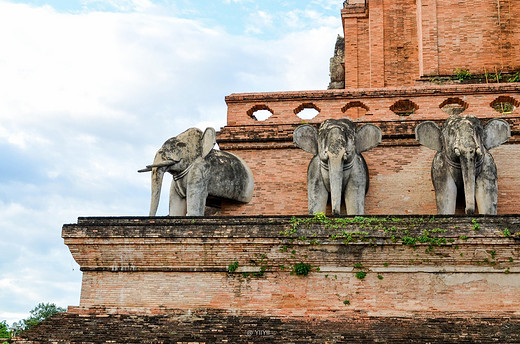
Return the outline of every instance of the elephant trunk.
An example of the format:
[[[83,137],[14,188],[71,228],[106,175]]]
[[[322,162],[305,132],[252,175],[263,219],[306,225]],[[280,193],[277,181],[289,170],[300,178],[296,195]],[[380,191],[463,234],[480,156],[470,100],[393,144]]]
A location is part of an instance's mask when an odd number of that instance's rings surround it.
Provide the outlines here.
[[[460,158],[461,164],[462,174],[464,187],[465,201],[465,212],[467,215],[471,215],[475,213],[475,188],[476,174],[475,155],[465,156]]]
[[[162,185],[163,178],[164,174],[169,167],[174,162],[163,159],[163,147],[156,153],[153,164],[149,166],[152,172],[151,177],[151,197],[150,216],[155,216],[158,208],[160,197]]]
[[[165,168],[160,168],[154,167],[152,168],[151,183],[151,197],[150,216],[155,216],[158,208],[161,190],[163,178],[165,172]]]
[[[340,210],[342,197],[343,183],[343,153],[338,155],[329,155],[329,170],[330,188],[332,211],[332,215],[340,215]]]

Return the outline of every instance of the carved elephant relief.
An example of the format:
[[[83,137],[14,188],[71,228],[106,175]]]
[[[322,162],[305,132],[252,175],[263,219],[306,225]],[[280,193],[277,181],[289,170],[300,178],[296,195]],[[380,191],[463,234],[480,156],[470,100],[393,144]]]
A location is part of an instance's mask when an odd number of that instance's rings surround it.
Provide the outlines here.
[[[345,203],[347,214],[352,215],[364,215],[365,194],[368,190],[369,182],[368,168],[361,153],[375,147],[381,142],[382,136],[381,130],[376,126],[369,124],[357,128],[353,122],[347,119],[329,119],[320,124],[318,131],[313,125],[303,125],[296,128],[293,137],[295,144],[300,148],[314,155],[308,166],[307,175],[308,197],[308,210],[311,215],[317,212],[325,212],[328,198],[330,193],[333,214],[339,215],[343,198]]]
[[[159,202],[163,177],[166,172],[173,175],[170,193],[169,210],[169,216],[204,216],[206,200],[208,196],[233,200],[246,203],[251,200],[254,186],[253,173],[242,159],[231,153],[213,149],[216,142],[216,134],[214,128],[207,128],[204,133],[196,128],[191,128],[175,137],[171,138],[165,142],[156,154],[153,164],[138,172],[152,172],[151,181],[151,197],[150,216],[155,216]]]
[[[498,188],[497,183],[497,169],[493,158],[488,150],[498,146],[507,141],[511,135],[510,126],[506,121],[499,119],[489,120],[484,127],[480,120],[473,116],[464,116],[452,115],[445,122],[441,130],[437,124],[430,121],[423,122],[416,127],[416,138],[420,144],[437,151],[432,163],[431,175],[435,191],[437,209],[439,214],[454,214],[456,209],[456,202],[458,193],[463,193],[465,201],[465,214],[474,214],[477,206],[479,214],[488,214],[495,215],[497,211]]]

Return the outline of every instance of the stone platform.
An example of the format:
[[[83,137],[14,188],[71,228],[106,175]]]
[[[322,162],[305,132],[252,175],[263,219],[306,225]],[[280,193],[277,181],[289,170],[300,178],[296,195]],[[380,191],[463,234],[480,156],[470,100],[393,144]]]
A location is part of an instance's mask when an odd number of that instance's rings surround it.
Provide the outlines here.
[[[426,343],[435,344],[455,343],[462,344],[487,343],[520,343],[520,317],[500,318],[488,313],[488,317],[476,316],[459,317],[448,314],[420,314],[408,317],[375,317],[359,313],[346,317],[320,319],[302,318],[287,318],[231,315],[213,311],[207,311],[183,315],[176,314],[164,315],[135,315],[83,316],[75,314],[64,314],[56,316],[23,334],[24,338],[19,338],[17,343],[155,343],[189,343],[193,344],[208,343],[352,343],[422,344]]]
[[[193,218],[156,217],[100,218],[78,218],[78,224],[64,225],[62,236],[84,274],[79,307],[69,307],[68,313],[54,318],[56,335],[64,342],[99,342],[93,338],[128,342],[134,328],[136,341],[164,343],[189,341],[202,342],[310,342],[312,337],[331,342],[400,342],[453,342],[486,342],[486,338],[495,338],[501,342],[518,342],[520,319],[520,215],[487,217],[430,216],[350,217],[301,216],[297,217],[269,216]],[[25,332],[26,342],[38,341],[45,324],[32,331]],[[74,327],[93,332],[91,340],[74,334]]]
[[[88,313],[101,308],[103,313],[167,314],[171,310],[187,310],[205,308],[270,316],[328,316],[363,311],[370,315],[401,316],[417,312],[485,312],[489,311],[520,312],[520,218],[516,216],[478,217],[395,217],[335,218],[303,217],[165,218],[80,218],[77,224],[64,226],[62,234],[73,256],[83,270],[83,283],[79,307],[70,310],[77,313]],[[311,269],[306,277],[294,274],[295,264],[309,264]]]

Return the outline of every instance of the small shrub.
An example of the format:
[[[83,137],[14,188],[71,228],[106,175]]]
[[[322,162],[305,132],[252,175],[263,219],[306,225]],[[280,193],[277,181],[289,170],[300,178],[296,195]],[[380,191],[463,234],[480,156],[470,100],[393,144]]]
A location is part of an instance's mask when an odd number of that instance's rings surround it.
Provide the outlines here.
[[[472,75],[469,71],[470,70],[456,68],[454,71],[455,77],[457,80],[461,81],[469,79],[473,76]]]
[[[383,276],[378,274],[377,277],[379,280],[383,280],[385,278]]]
[[[473,230],[476,231],[480,230],[480,225],[474,217],[472,220],[473,226]]]
[[[520,80],[520,72],[516,72],[515,74],[508,79],[508,82],[519,82]]]
[[[356,278],[361,279],[359,280],[363,280],[366,277],[367,273],[363,271],[358,271],[356,274]]]
[[[0,338],[10,338],[10,331],[9,326],[5,320],[1,322],[0,323]],[[3,342],[6,343],[8,342]]]
[[[229,265],[228,266],[228,272],[232,273],[236,271],[239,265],[239,264],[236,260],[235,262]]]
[[[350,300],[345,300],[343,301],[344,305],[350,305]]]
[[[293,270],[294,273],[299,276],[307,276],[311,270],[311,266],[312,265],[301,262],[294,265]]]
[[[504,237],[510,237],[511,235],[511,234],[508,228],[507,228],[503,230],[503,233]]]

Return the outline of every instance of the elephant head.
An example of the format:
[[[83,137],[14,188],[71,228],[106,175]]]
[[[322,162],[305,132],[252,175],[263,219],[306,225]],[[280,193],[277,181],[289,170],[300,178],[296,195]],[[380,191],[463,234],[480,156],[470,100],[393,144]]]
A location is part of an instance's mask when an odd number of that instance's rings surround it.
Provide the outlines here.
[[[205,201],[208,195],[236,200],[243,202],[249,202],[252,196],[253,186],[253,179],[251,171],[241,159],[231,153],[212,150],[217,140],[214,128],[207,128],[203,134],[198,128],[191,128],[175,137],[168,139],[156,153],[153,164],[138,172],[152,171],[150,216],[155,216],[158,207],[164,173],[168,172],[173,175],[173,180],[170,195],[170,215],[184,215],[201,216],[204,212]]]
[[[297,146],[314,155],[308,169],[308,187],[309,209],[310,214],[320,211],[325,211],[328,194],[330,193],[333,214],[340,214],[341,201],[344,196],[348,214],[364,214],[364,197],[368,187],[368,170],[361,153],[375,147],[381,142],[382,134],[379,128],[370,124],[364,125],[357,129],[354,123],[347,119],[334,120],[329,118],[323,122],[317,131],[313,125],[302,125],[295,129],[293,139]]]
[[[438,152],[434,159],[432,166],[432,180],[435,188],[438,212],[444,214],[451,214],[455,213],[457,189],[464,192],[466,214],[474,214],[476,207],[476,201],[480,213],[491,214],[496,214],[497,186],[496,166],[488,150],[506,142],[510,136],[510,128],[508,123],[500,119],[490,120],[484,127],[475,116],[465,116],[451,115],[440,129],[435,123],[429,121],[421,123],[416,129],[416,138],[421,144]]]

